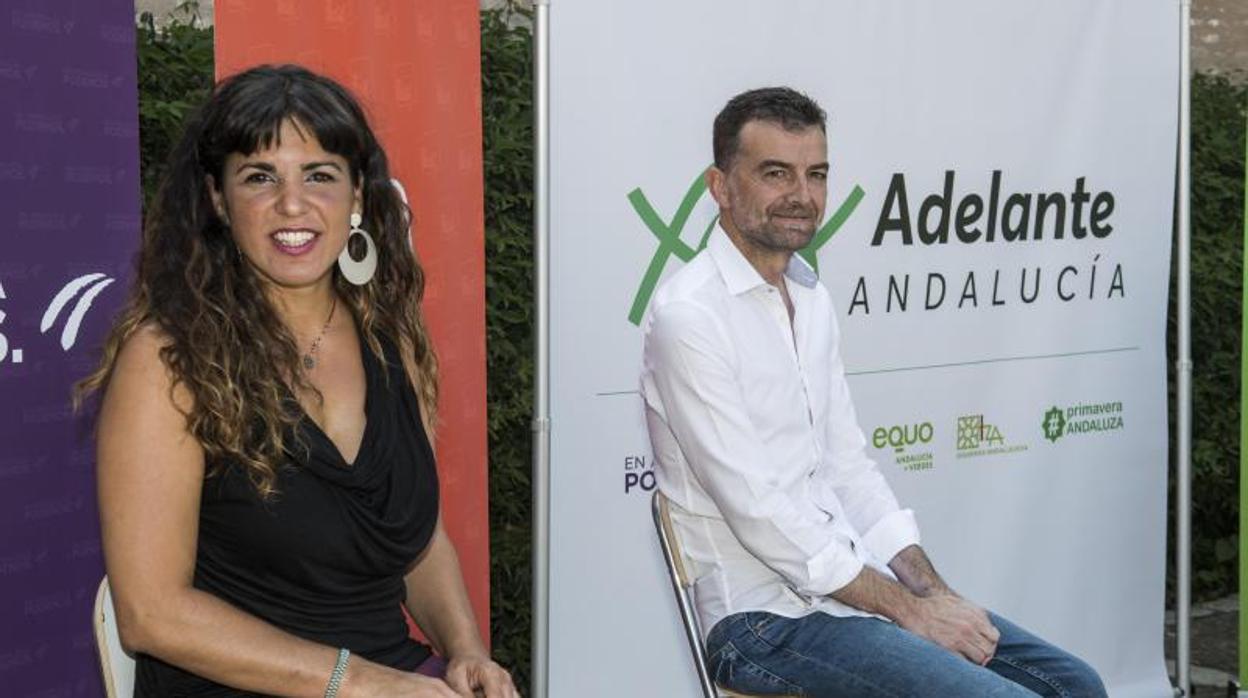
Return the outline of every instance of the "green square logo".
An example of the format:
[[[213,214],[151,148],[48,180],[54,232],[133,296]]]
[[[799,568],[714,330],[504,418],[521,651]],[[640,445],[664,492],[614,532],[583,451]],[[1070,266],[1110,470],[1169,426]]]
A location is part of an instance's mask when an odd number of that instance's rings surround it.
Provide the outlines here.
[[[958,417],[957,423],[957,450],[972,450],[980,448],[983,431],[983,414]]]

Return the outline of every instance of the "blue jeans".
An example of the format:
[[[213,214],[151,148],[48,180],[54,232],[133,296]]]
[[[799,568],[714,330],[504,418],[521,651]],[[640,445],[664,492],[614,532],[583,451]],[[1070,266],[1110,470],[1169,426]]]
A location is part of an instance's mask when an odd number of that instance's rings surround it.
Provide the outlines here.
[[[780,695],[818,698],[893,697],[974,698],[992,696],[1056,696],[1076,698],[1103,698],[1107,693],[1098,675],[1088,664],[990,612],[990,620],[1000,632],[997,653],[985,668],[978,666],[931,641],[877,618],[839,617],[817,612],[795,620],[764,612],[734,613],[716,624],[707,638],[708,669],[720,687],[755,695]]]

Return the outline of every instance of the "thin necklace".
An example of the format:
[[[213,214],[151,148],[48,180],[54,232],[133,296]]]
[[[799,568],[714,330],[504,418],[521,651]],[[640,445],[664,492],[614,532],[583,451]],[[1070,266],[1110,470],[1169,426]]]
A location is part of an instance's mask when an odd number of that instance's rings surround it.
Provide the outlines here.
[[[302,359],[305,370],[313,370],[316,366],[316,356],[322,341],[332,321],[333,316],[336,309],[336,303],[337,299],[336,294],[334,294],[329,314],[325,323],[316,337],[311,344],[307,352],[303,355]]]

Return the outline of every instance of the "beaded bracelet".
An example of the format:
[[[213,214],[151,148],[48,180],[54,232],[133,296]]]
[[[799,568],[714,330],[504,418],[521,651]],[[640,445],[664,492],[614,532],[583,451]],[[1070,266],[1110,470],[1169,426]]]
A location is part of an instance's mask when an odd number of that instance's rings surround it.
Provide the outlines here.
[[[345,675],[351,651],[345,648],[341,648],[334,668],[332,672],[324,694],[325,698],[336,698]]]

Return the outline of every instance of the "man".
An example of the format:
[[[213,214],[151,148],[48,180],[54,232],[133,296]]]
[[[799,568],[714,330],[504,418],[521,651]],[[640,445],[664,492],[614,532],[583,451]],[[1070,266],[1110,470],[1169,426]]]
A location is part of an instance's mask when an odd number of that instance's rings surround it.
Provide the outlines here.
[[[659,288],[647,323],[642,388],[661,490],[671,499],[674,523],[695,569],[697,606],[706,636],[709,669],[722,687],[753,694],[821,696],[1105,696],[1098,675],[1085,663],[955,594],[941,579],[923,551],[912,511],[903,509],[865,451],[839,354],[837,322],[828,292],[796,253],[807,245],[823,218],[828,172],[825,114],[811,99],[788,88],[766,88],[735,96],[714,120],[714,165],[706,174],[707,187],[720,207],[719,227],[704,252]]]

